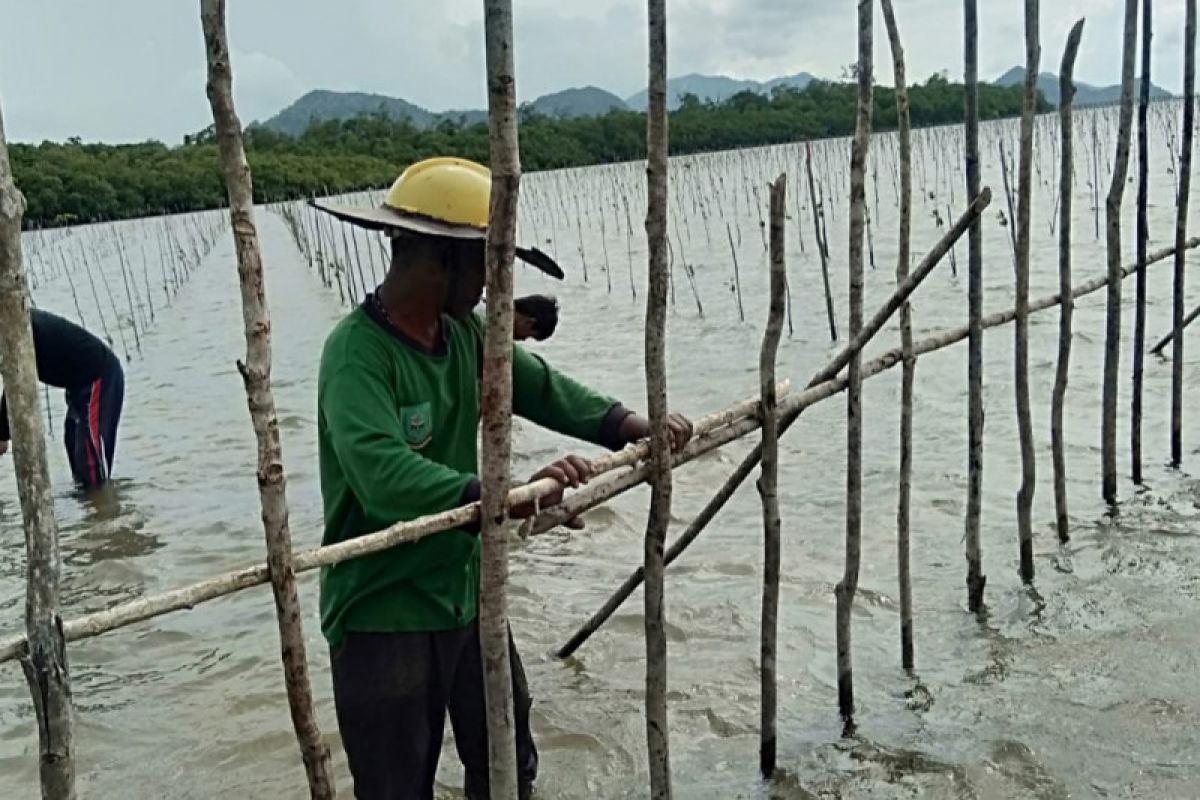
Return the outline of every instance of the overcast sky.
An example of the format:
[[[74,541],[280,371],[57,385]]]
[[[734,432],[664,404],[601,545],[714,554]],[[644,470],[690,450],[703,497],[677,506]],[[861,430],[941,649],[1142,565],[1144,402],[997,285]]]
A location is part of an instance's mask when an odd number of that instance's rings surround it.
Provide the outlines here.
[[[133,141],[154,138],[172,143],[212,122],[204,92],[204,55],[197,0],[0,0],[0,99],[10,140],[35,141],[80,136],[86,140]],[[238,111],[244,122],[266,118],[311,89],[359,90],[401,97],[433,110],[485,106],[481,1],[466,0],[232,0],[228,19]],[[802,71],[835,79],[855,57],[855,16],[853,0],[668,0],[670,75],[698,72],[761,80]],[[517,85],[521,101],[570,86],[597,85],[626,98],[645,82],[645,4],[634,0],[515,0]],[[1076,78],[1096,85],[1119,82],[1122,0],[1052,0],[1042,3],[1043,70],[1056,71],[1070,23],[1082,16],[1088,18]],[[962,76],[961,3],[956,0],[894,0],[913,81],[941,70]],[[981,76],[990,80],[1024,59],[1021,0],[981,0]],[[1181,91],[1183,1],[1155,3],[1154,80],[1172,92]],[[890,83],[891,68],[881,16],[877,15],[877,71],[880,83]]]

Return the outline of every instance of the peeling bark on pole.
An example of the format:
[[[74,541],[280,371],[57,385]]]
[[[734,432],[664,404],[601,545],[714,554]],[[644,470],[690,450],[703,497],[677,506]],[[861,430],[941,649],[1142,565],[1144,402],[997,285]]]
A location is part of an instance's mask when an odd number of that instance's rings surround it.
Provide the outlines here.
[[[843,577],[836,587],[837,647],[839,708],[848,730],[853,728],[854,699],[851,642],[851,614],[856,592],[861,558],[862,432],[861,387],[861,353],[856,353],[848,363],[846,515],[845,566]],[[873,110],[873,0],[858,0],[858,59],[857,63],[858,101],[856,130],[852,145],[850,186],[849,259],[849,334],[852,339],[860,334],[863,324],[863,253],[866,210],[865,172]]]
[[[983,291],[982,222],[976,219],[970,228],[968,244],[968,311],[969,327],[968,360],[968,485],[965,520],[965,552],[968,568],[967,572],[968,606],[971,612],[977,614],[983,611],[986,578],[983,573],[980,540],[980,525],[982,508],[983,434],[984,427],[982,343]],[[968,197],[977,197],[981,188],[981,172],[979,138],[978,74],[978,25],[977,0],[964,0],[965,167]]]
[[[225,28],[225,0],[201,0],[201,15],[208,65],[207,91],[220,149],[238,265],[246,346],[246,361],[237,363],[244,385],[258,449],[257,475],[270,577],[275,600],[284,675],[292,721],[304,761],[311,798],[324,800],[336,796],[329,748],[321,734],[312,701],[300,607],[295,580],[281,444],[271,382],[271,326],[254,214],[251,174],[243,146],[241,126],[232,99],[232,72]]]
[[[897,508],[897,556],[901,627],[901,666],[908,671],[914,669],[915,661],[913,634],[910,554],[913,399],[916,360],[912,355],[911,305],[907,302],[901,306],[899,320],[903,361],[901,385],[899,492]],[[900,170],[900,212],[898,242],[897,280],[900,284],[908,277],[911,257],[912,183],[912,155],[911,126],[904,51],[891,0],[880,0],[894,62],[894,81],[897,109]]]
[[[1180,154],[1174,265],[1172,385],[1170,450],[1172,466],[1179,468],[1182,462],[1183,362],[1184,355],[1183,330],[1183,319],[1185,276],[1185,259],[1182,243],[1186,242],[1193,153],[1195,116],[1195,80],[1197,21],[1197,0],[1187,0],[1184,41],[1185,57],[1183,128]]]
[[[1024,0],[1026,59],[1026,74],[1021,124],[1018,181],[1017,243],[1015,265],[1015,304],[1017,315],[1014,325],[1014,379],[1022,468],[1022,478],[1017,497],[1020,573],[1022,581],[1028,584],[1035,579],[1033,551],[1032,508],[1036,484],[1036,459],[1030,403],[1028,363],[1029,338],[1028,329],[1029,275],[1030,269],[1033,141],[1037,96],[1037,78],[1040,62],[1039,18],[1040,8],[1038,0]]]
[[[777,742],[776,722],[777,700],[777,683],[776,664],[781,551],[781,523],[778,498],[778,427],[775,371],[778,348],[782,334],[786,305],[787,283],[785,258],[786,176],[781,174],[771,186],[770,201],[770,277],[769,310],[760,356],[760,386],[762,397],[762,472],[758,486],[762,501],[764,530],[764,577],[762,601],[760,663],[761,681],[760,774],[769,779],[775,771]]]
[[[1106,201],[1106,226],[1107,262],[1110,278],[1107,288],[1106,309],[1106,332],[1103,371],[1101,448],[1102,452],[1102,497],[1111,506],[1117,502],[1116,436],[1116,417],[1118,397],[1119,355],[1121,328],[1121,281],[1116,277],[1121,268],[1121,211],[1128,171],[1132,130],[1134,71],[1136,57],[1138,22],[1137,18],[1138,0],[1125,0],[1124,33],[1121,94],[1116,154],[1113,167],[1112,180]]]
[[[484,0],[485,40],[489,112],[489,130],[492,182],[486,255],[487,330],[485,339],[482,396],[482,434],[481,509],[483,557],[480,585],[480,633],[486,696],[489,752],[490,793],[494,800],[514,800],[519,795],[514,709],[507,612],[508,546],[506,504],[511,479],[513,271],[520,174],[513,49],[512,0]]]
[[[1147,253],[1149,235],[1147,213],[1149,178],[1149,105],[1151,86],[1152,0],[1141,0],[1143,13],[1142,32],[1141,88],[1138,106],[1138,183],[1136,217],[1136,250],[1139,267],[1136,277],[1135,322],[1132,364],[1131,428],[1130,433],[1132,481],[1138,485],[1143,484],[1142,473],[1141,439],[1143,394],[1143,372],[1145,341],[1147,289],[1144,264]]]
[[[1074,179],[1073,135],[1074,69],[1085,22],[1081,19],[1074,26],[1069,35],[1060,70],[1060,124],[1061,146],[1059,220],[1059,262],[1060,294],[1064,299],[1060,306],[1059,343],[1055,382],[1052,395],[1051,428],[1056,516],[1056,527],[1060,542],[1069,542],[1069,526],[1063,413],[1068,380],[1071,350],[1074,302],[1072,295],[1072,214]]]
[[[42,797],[46,800],[70,800],[75,797],[72,706],[69,674],[59,602],[60,558],[57,527],[46,459],[45,438],[38,395],[38,376],[28,307],[29,299],[22,259],[21,224],[26,202],[13,183],[2,117],[0,117],[0,369],[7,398],[15,470],[25,532],[27,563],[26,616],[27,648],[20,659],[31,694],[39,735],[39,768]]]
[[[670,768],[667,701],[667,650],[663,588],[665,539],[670,520],[672,485],[666,374],[666,304],[670,279],[667,258],[668,125],[666,93],[667,55],[666,0],[648,0],[649,40],[649,101],[647,117],[647,213],[645,225],[649,252],[648,274],[649,278],[645,336],[645,364],[651,433],[651,503],[644,545],[644,569],[646,581],[644,616],[647,655],[646,692],[646,727],[652,799],[667,800],[672,796]]]

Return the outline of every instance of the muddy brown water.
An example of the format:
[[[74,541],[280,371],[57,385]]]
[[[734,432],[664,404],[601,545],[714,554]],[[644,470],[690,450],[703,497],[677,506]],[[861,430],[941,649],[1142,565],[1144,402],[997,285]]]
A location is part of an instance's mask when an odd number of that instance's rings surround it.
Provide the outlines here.
[[[1099,426],[1103,293],[1078,305],[1067,427],[1073,542],[1060,549],[1054,535],[1049,449],[1049,402],[1057,335],[1056,310],[1032,318],[1031,372],[1038,457],[1036,593],[1020,587],[1014,511],[1019,465],[1012,390],[1011,327],[986,336],[986,445],[983,541],[989,615],[982,624],[965,612],[962,524],[965,489],[965,350],[963,345],[922,358],[917,371],[913,506],[917,674],[901,671],[895,564],[898,371],[866,383],[863,572],[853,624],[859,734],[844,740],[836,711],[833,588],[842,571],[844,403],[837,397],[810,410],[783,442],[784,563],[780,623],[780,779],[765,787],[756,776],[761,527],[757,496],[747,487],[668,575],[672,760],[678,797],[1185,798],[1200,796],[1200,553],[1195,404],[1187,403],[1185,471],[1166,469],[1170,364],[1146,359],[1145,489],[1128,483],[1128,408],[1131,313],[1126,317],[1119,425],[1122,505],[1112,518],[1099,500]],[[56,433],[49,452],[62,534],[64,604],[68,617],[174,587],[261,559],[253,438],[235,362],[243,348],[233,249],[224,238],[143,339],[143,353],[127,365],[128,392],[112,490],[90,499],[74,495],[60,444],[61,398],[52,395]],[[70,646],[80,795],[107,798],[303,797],[307,791],[287,712],[269,590],[260,588]],[[534,538],[513,551],[512,617],[535,697],[533,721],[542,756],[540,798],[644,797],[647,783],[641,710],[644,668],[640,592],[574,657],[562,663],[550,655],[640,559],[646,496],[641,489],[587,515],[588,530]],[[681,273],[669,329],[672,405],[698,416],[754,392],[767,280],[755,213],[742,205],[739,255],[748,321],[738,321],[724,230],[707,241],[695,216],[676,244],[694,266],[706,316],[698,317]],[[315,445],[315,377],[321,341],[346,309],[306,265],[278,215],[259,212],[274,325],[275,385],[296,546],[316,546],[321,524]],[[554,340],[533,346],[563,369],[637,406],[642,406],[641,293],[635,303],[628,288],[625,232],[610,216],[606,234],[614,291],[606,291],[598,227],[581,225],[591,276],[553,287],[522,271],[518,290],[555,290],[564,315]],[[831,354],[808,218],[788,223],[795,329],[780,350],[780,373],[801,385]],[[0,666],[0,797],[37,796],[36,729],[20,669]],[[24,552],[11,461],[0,461],[0,627],[6,635],[22,627]],[[315,575],[300,580],[314,690],[344,797],[352,787],[334,721],[326,650],[317,626]],[[743,441],[678,471],[675,511],[677,533],[751,445]],[[942,265],[913,304],[919,334],[963,322],[966,281]],[[1011,305],[1011,263],[998,174],[985,175],[998,197],[985,219],[989,311]],[[868,309],[877,306],[892,288],[895,210],[890,180],[880,177],[881,205],[872,208],[877,269],[867,273]],[[1047,224],[1054,202],[1041,184],[1034,241],[1033,296],[1057,289],[1057,244]],[[1088,279],[1104,267],[1103,246],[1094,239],[1089,187],[1077,190],[1075,275]],[[781,159],[796,179],[794,148],[711,158],[735,180],[761,184]],[[1169,245],[1174,210],[1168,156],[1157,143],[1151,248]],[[518,475],[573,446],[551,434],[517,424]],[[1150,270],[1150,336],[1165,332],[1170,312],[1170,265]],[[835,284],[844,310],[845,198],[829,220]],[[938,200],[918,201],[914,251],[920,254],[938,235],[932,209],[948,202],[948,176]],[[632,165],[559,175],[584,192],[606,186],[613,169],[637,177]],[[448,742],[439,777],[439,797],[460,797],[461,772]],[[67,312],[70,301],[59,281],[39,288],[38,303]],[[1187,391],[1197,392],[1199,339],[1189,338]],[[570,264],[578,243],[562,230],[554,248]],[[635,215],[633,256],[640,271],[645,253]],[[553,190],[552,176],[528,176],[527,185]],[[890,328],[872,353],[899,341]],[[807,251],[792,237],[802,221]]]

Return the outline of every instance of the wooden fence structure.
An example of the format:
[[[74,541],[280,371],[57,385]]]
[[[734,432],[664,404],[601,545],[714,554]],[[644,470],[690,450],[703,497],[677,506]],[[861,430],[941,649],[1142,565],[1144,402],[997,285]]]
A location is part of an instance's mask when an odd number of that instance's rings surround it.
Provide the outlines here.
[[[913,165],[900,32],[891,0],[881,0],[898,85],[900,242],[895,291],[873,315],[863,313],[864,239],[873,256],[864,178],[871,156],[874,0],[858,0],[858,121],[848,170],[825,166],[850,186],[848,341],[799,393],[776,381],[775,361],[789,299],[785,258],[787,188],[783,174],[769,186],[769,217],[761,222],[770,268],[770,311],[760,356],[760,394],[696,421],[696,438],[680,453],[669,449],[665,360],[667,305],[674,289],[670,259],[666,2],[648,0],[647,235],[649,254],[645,339],[650,439],[595,461],[597,480],[539,514],[523,531],[537,535],[644,482],[653,486],[643,564],[558,653],[565,658],[582,644],[645,581],[646,739],[653,798],[672,797],[667,694],[665,568],[690,546],[760,463],[764,537],[761,657],[760,772],[767,779],[776,771],[777,639],[781,534],[777,444],[806,409],[845,391],[847,399],[846,568],[837,592],[838,705],[848,732],[854,723],[851,623],[861,555],[861,382],[902,364],[900,504],[897,508],[902,666],[914,668],[908,547],[908,488],[912,477],[912,377],[919,358],[967,340],[969,383],[965,559],[969,609],[983,609],[985,581],[979,546],[980,492],[983,465],[981,344],[985,331],[1015,322],[1015,369],[1022,462],[1018,540],[1021,582],[1034,582],[1030,506],[1035,485],[1027,375],[1028,315],[1060,306],[1061,341],[1052,413],[1057,520],[1060,538],[1067,538],[1062,419],[1075,299],[1104,289],[1108,295],[1100,483],[1105,500],[1117,502],[1115,432],[1122,281],[1138,276],[1138,318],[1143,321],[1147,267],[1170,258],[1174,264],[1173,329],[1168,339],[1174,364],[1170,462],[1181,465],[1184,258],[1200,241],[1187,235],[1194,99],[1196,0],[1187,0],[1184,123],[1177,182],[1178,214],[1173,246],[1150,254],[1145,243],[1147,95],[1140,112],[1138,259],[1123,267],[1120,214],[1131,146],[1138,0],[1125,0],[1122,100],[1116,132],[1117,157],[1106,209],[1108,258],[1106,274],[1075,284],[1071,274],[1072,68],[1083,30],[1082,21],[1071,31],[1062,63],[1060,292],[1036,299],[1028,297],[1035,86],[1041,50],[1038,0],[1023,0],[1028,76],[1018,159],[1014,231],[1015,307],[992,315],[983,314],[981,217],[993,198],[980,179],[977,0],[963,0],[966,90],[963,158],[967,207],[919,264],[909,263]],[[288,702],[312,798],[336,796],[329,749],[314,711],[294,575],[482,520],[484,552],[481,636],[485,661],[493,798],[516,798],[516,767],[507,641],[508,509],[558,492],[553,480],[511,486],[511,370],[513,255],[520,187],[511,0],[484,0],[493,186],[487,248],[488,318],[485,358],[482,502],[404,523],[340,544],[296,552],[292,548],[282,459],[271,382],[270,318],[254,215],[250,175],[232,95],[224,0],[200,0],[208,67],[207,90],[219,142],[241,288],[247,358],[238,363],[256,436],[267,560],[193,584],[64,621],[59,606],[60,563],[28,317],[30,286],[47,270],[47,260],[22,254],[22,197],[14,186],[0,119],[0,362],[13,420],[14,455],[28,552],[26,632],[0,639],[0,661],[21,660],[37,715],[43,797],[74,798],[74,748],[67,644],[269,582],[273,589]],[[281,212],[303,254],[344,297],[367,292],[366,268],[378,278],[376,247],[334,236],[331,229],[285,205]],[[762,439],[669,548],[672,469],[761,429]],[[967,235],[968,325],[913,339],[909,299]],[[822,220],[835,206],[818,200],[809,146],[807,187],[826,286],[831,333],[837,338]],[[869,361],[862,353],[898,312],[901,345]],[[1140,466],[1140,394],[1136,394],[1132,463]],[[137,336],[134,284],[126,283],[130,325]],[[1150,0],[1143,0],[1143,48],[1153,19]],[[1145,333],[1139,326],[1134,376],[1138,378]],[[735,249],[733,270],[739,313],[744,317]],[[171,271],[195,269],[181,249]],[[214,234],[206,227],[195,235],[207,250]],[[172,282],[163,267],[163,288],[169,302]],[[804,247],[799,214],[792,221]],[[630,291],[637,297],[630,254]]]

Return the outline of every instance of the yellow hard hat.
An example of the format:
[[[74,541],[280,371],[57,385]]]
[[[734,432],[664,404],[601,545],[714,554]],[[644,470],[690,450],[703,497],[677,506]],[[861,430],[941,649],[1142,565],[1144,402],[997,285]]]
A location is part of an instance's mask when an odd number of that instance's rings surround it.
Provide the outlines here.
[[[375,230],[402,230],[429,236],[468,240],[480,240],[486,237],[490,208],[491,174],[488,168],[472,161],[451,157],[436,157],[412,164],[395,180],[380,207],[370,208],[346,206],[315,199],[309,202],[316,208],[355,225]],[[554,277],[563,278],[562,269],[548,256],[535,248],[517,248],[516,256]]]
[[[430,220],[458,226],[468,226],[485,232],[488,223],[491,182],[490,170],[479,164],[458,158],[442,157],[422,161],[410,166],[396,179],[385,198],[384,207]]]

